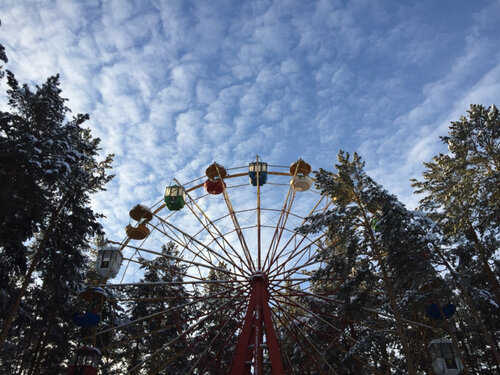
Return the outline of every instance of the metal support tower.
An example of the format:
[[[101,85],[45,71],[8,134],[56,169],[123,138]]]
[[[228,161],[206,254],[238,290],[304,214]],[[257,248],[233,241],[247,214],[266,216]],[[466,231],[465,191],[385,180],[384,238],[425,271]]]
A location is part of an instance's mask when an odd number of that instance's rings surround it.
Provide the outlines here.
[[[264,365],[271,365],[271,375],[284,375],[280,352],[276,334],[271,317],[271,311],[269,306],[268,277],[261,271],[256,271],[251,277],[251,284],[252,286],[249,303],[242,330],[240,334],[238,344],[236,350],[236,355],[231,368],[231,375],[264,375]],[[270,363],[264,363],[263,356],[266,349],[267,350]]]

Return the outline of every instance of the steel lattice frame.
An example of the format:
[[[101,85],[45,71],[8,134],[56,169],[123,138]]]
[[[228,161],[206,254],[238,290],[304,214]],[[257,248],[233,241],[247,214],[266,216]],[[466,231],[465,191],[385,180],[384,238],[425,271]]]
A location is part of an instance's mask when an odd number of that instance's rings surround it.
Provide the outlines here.
[[[228,185],[218,197],[203,193],[201,178],[182,185],[187,193],[186,206],[180,212],[169,212],[161,201],[150,208],[155,219],[147,224],[152,234],[143,241],[132,245],[130,237],[116,243],[126,254],[120,282],[101,284],[105,288],[149,287],[156,286],[172,287],[180,284],[188,290],[215,285],[226,289],[213,294],[201,296],[193,292],[185,303],[97,332],[97,336],[117,330],[204,302],[220,300],[224,303],[208,313],[198,315],[188,321],[175,323],[180,328],[177,336],[131,368],[128,373],[137,373],[149,361],[153,361],[161,351],[191,335],[195,338],[191,346],[202,340],[209,334],[215,335],[208,346],[213,346],[220,333],[227,329],[230,319],[239,319],[240,325],[228,332],[228,337],[237,335],[238,341],[230,370],[232,375],[251,374],[267,374],[278,375],[296,372],[291,366],[289,355],[280,348],[284,338],[277,334],[276,325],[280,326],[290,339],[302,348],[310,363],[323,373],[322,366],[333,374],[337,373],[299,325],[292,331],[286,323],[301,321],[288,307],[292,307],[332,328],[336,335],[325,337],[327,348],[337,345],[340,337],[356,342],[342,330],[346,322],[340,322],[339,328],[330,322],[338,317],[327,313],[310,309],[291,298],[297,296],[333,302],[329,294],[309,292],[309,278],[302,273],[320,266],[315,256],[317,248],[321,247],[324,234],[320,233],[311,237],[299,234],[295,230],[311,214],[326,211],[333,201],[315,191],[296,192],[288,182],[294,176],[283,166],[270,166],[268,184],[252,186],[246,182],[249,173],[240,171],[248,167],[227,168],[227,172],[236,172],[223,177]],[[165,256],[184,266],[181,282],[144,283],[133,280],[133,264],[145,264],[144,258],[165,257],[158,249],[166,240],[174,242],[182,252],[177,256]],[[199,327],[218,313],[225,317],[212,331],[197,337]],[[156,334],[170,328],[165,326],[150,332],[130,337],[109,346],[117,346],[148,334]],[[223,280],[208,280],[208,271],[218,271],[227,277]],[[207,347],[186,373],[191,374],[210,348]],[[243,188],[256,205],[251,207],[240,193]],[[159,298],[153,295],[146,301],[166,300],[170,297]],[[170,359],[169,363],[188,353],[183,352]],[[224,347],[213,348],[219,357]],[[216,210],[210,205],[215,201],[218,205]],[[310,330],[315,331],[312,326],[302,323]],[[267,193],[271,196],[267,201],[263,199]],[[149,261],[148,266],[157,267]],[[214,363],[206,363],[207,368]],[[221,345],[227,345],[228,339]],[[397,369],[392,363],[387,364]]]

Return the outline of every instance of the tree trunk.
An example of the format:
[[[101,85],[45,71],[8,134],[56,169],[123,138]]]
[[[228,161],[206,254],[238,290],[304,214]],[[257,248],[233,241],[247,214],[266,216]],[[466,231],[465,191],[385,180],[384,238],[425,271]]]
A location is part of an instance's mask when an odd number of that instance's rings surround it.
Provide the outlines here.
[[[69,193],[61,201],[57,209],[53,211],[47,228],[44,232],[37,250],[34,255],[31,263],[15,301],[11,308],[0,337],[0,347],[1,349],[8,335],[10,327],[16,316],[22,299],[26,292],[28,285],[30,284],[32,275],[41,258],[42,254],[46,248],[47,242],[55,227],[59,214],[69,199]]]
[[[417,375],[417,372],[414,363],[413,357],[411,353],[408,341],[402,319],[400,315],[396,300],[395,292],[386,270],[381,249],[378,246],[372,231],[370,223],[361,204],[358,203],[363,215],[364,224],[369,234],[372,247],[378,256],[378,261],[382,274],[384,283],[386,287],[396,323],[397,332],[400,337],[401,342],[406,359],[408,371],[408,375]]]
[[[395,294],[394,290],[387,274],[383,261],[379,262],[382,273],[384,282],[386,286],[391,306],[393,310],[395,321],[396,319],[396,327],[401,340],[401,341],[407,362],[408,372],[409,375],[417,375],[413,359],[409,346],[408,340],[406,336],[405,331],[403,324],[396,301]]]
[[[40,351],[40,349],[44,340],[46,332],[44,332],[39,339],[35,349],[33,353],[32,360],[31,358],[30,366],[26,374],[28,375],[32,373],[33,369],[35,366],[36,360]]]
[[[47,328],[43,337],[41,343],[38,353],[38,357],[35,363],[35,367],[32,371],[27,374],[29,375],[36,375],[40,373],[39,369],[45,353],[45,350],[48,344],[48,339],[49,333],[54,323],[54,313],[52,312],[49,316],[49,321],[47,325]]]
[[[469,375],[471,375],[468,368],[469,367],[465,359],[461,350],[458,345],[458,341],[450,323],[448,322],[442,309],[440,305],[438,304],[439,311],[443,319],[443,325],[445,329],[449,335],[452,341],[452,345],[457,353],[463,365],[463,370],[464,374]]]
[[[471,223],[469,221],[466,235],[474,244],[476,249],[483,264],[483,268],[488,280],[490,284],[496,299],[497,305],[500,306],[500,284],[490,267],[489,264],[484,247],[478,236]]]

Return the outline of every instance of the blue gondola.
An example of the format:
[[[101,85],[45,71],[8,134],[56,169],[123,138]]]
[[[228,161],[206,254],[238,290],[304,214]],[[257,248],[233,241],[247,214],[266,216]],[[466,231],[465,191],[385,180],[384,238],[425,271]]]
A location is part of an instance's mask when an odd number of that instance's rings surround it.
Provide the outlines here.
[[[249,180],[252,185],[255,186],[260,185],[258,186],[263,186],[267,181],[267,163],[261,162],[253,162],[249,164]]]
[[[441,313],[437,304],[433,303],[432,303],[425,308],[426,313],[431,319],[438,320],[442,320],[443,317]],[[456,306],[450,303],[448,305],[441,307],[443,313],[445,318],[447,319],[451,318],[454,314],[456,310]]]
[[[100,315],[96,313],[90,312],[87,312],[83,313],[74,313],[73,316],[73,320],[77,326],[82,327],[94,327],[98,325],[100,321]]]

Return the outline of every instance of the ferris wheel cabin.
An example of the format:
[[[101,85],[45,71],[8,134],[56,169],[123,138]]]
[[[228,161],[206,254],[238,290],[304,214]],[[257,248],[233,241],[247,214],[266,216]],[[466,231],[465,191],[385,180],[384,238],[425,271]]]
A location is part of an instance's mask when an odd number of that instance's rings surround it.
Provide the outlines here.
[[[463,366],[455,349],[452,344],[452,341],[444,338],[438,339],[430,342],[428,348],[430,355],[434,374],[439,375],[457,375],[461,373],[463,369]]]
[[[300,192],[309,190],[313,184],[313,180],[308,176],[312,169],[310,165],[301,159],[293,163],[290,167],[290,174],[293,176],[289,183],[294,190]]]
[[[182,186],[176,185],[167,186],[165,191],[164,198],[165,203],[168,209],[172,211],[177,211],[183,208],[185,204],[186,198],[186,194],[185,190]]]
[[[225,190],[226,186],[225,182],[223,180],[227,175],[226,169],[221,165],[216,163],[212,163],[206,170],[206,175],[208,178],[203,185],[205,189],[209,194],[216,195],[221,194]]]
[[[97,265],[97,270],[100,276],[107,278],[114,278],[118,273],[120,269],[123,259],[123,255],[120,249],[113,247],[106,247],[98,250]]]
[[[253,162],[249,164],[249,182],[254,186],[258,186],[256,185],[263,186],[267,181],[267,173],[268,167],[267,163],[261,162]]]
[[[97,348],[90,346],[84,346],[76,350],[75,357],[73,363],[69,365],[67,371],[67,375],[97,375],[97,369],[99,361],[101,356],[101,352]]]
[[[153,214],[149,208],[143,205],[139,204],[138,204],[132,208],[129,213],[129,216],[134,220],[140,222],[140,221],[144,221],[148,222],[152,220],[153,216]]]

